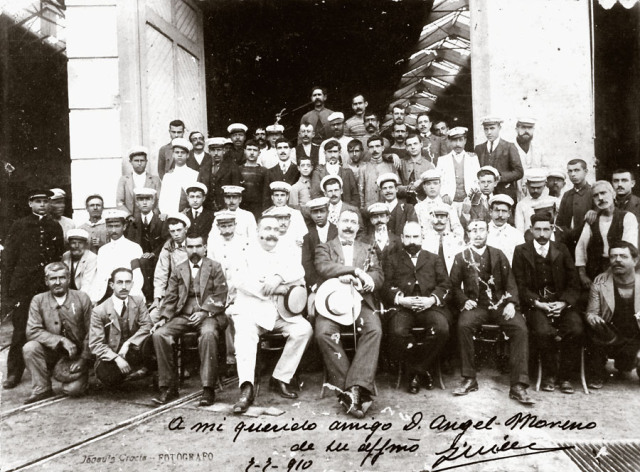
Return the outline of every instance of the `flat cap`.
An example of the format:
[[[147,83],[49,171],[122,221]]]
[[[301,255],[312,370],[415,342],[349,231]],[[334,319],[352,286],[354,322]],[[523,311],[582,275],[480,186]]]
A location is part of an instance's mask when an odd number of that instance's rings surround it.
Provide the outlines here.
[[[343,187],[343,183],[342,178],[338,175],[327,175],[321,179],[321,188],[324,189],[325,184],[333,180],[338,182],[341,188]]]
[[[423,182],[441,179],[441,175],[439,171],[436,169],[429,169],[421,174],[419,179],[423,181]]]
[[[547,170],[543,168],[532,168],[527,170],[525,173],[525,181],[535,183],[540,182],[546,182],[548,174]]]
[[[232,211],[226,210],[222,210],[215,212],[215,220],[219,222],[228,221],[235,221],[236,219],[236,213]]]
[[[133,192],[136,198],[137,197],[155,197],[157,193],[156,189],[143,187],[141,188],[134,188]]]
[[[283,191],[289,193],[290,193],[291,189],[291,185],[283,181],[275,181],[270,183],[270,188],[271,192],[279,191]]]
[[[225,143],[225,138],[221,137],[211,137],[213,138],[208,138],[205,143],[207,148],[212,147],[223,147]]]
[[[530,116],[522,116],[517,118],[517,123],[519,124],[530,125],[532,126],[536,124],[536,118],[534,118]]]
[[[328,116],[327,120],[330,122],[339,120],[344,121],[344,114],[341,112],[333,112]]]
[[[242,132],[246,133],[248,131],[248,127],[245,125],[241,123],[234,123],[230,125],[229,125],[227,129],[227,133],[231,134],[235,132]]]
[[[224,195],[242,195],[243,191],[244,191],[244,187],[235,185],[224,185],[226,186],[222,186],[222,188]]]
[[[307,201],[306,206],[311,210],[328,207],[329,203],[329,198],[325,197],[320,197]]]
[[[186,228],[188,229],[191,225],[191,221],[189,220],[188,216],[183,213],[172,213],[168,215],[167,220],[168,221],[172,219],[174,220],[178,220],[184,223]]]
[[[89,234],[86,230],[78,228],[74,228],[68,230],[66,235],[68,240],[73,239],[71,238],[78,239],[82,239],[86,241],[90,240],[89,239]]]
[[[50,189],[51,193],[50,197],[49,197],[51,200],[62,199],[66,197],[66,192],[63,190],[59,188],[52,188],[54,189]]]
[[[380,214],[389,214],[389,208],[383,203],[378,202],[369,206],[367,209],[369,215]]]
[[[284,128],[282,125],[278,124],[273,124],[275,125],[270,125],[266,127],[265,131],[267,132],[265,133],[282,133],[284,132]]]
[[[500,117],[496,115],[487,115],[481,119],[481,123],[482,125],[495,124],[499,124],[503,123],[504,120]]]
[[[479,175],[484,172],[489,172],[494,175],[497,180],[500,176],[499,172],[495,167],[487,165],[488,166],[482,166],[479,170],[477,174]]]
[[[514,203],[513,199],[508,195],[504,194],[497,194],[490,197],[488,202],[490,207],[493,203],[500,203],[509,205],[511,208],[514,204]]]
[[[447,136],[450,138],[454,138],[462,136],[463,137],[467,135],[468,129],[465,127],[454,127],[448,131]]]
[[[139,154],[143,154],[147,157],[149,153],[147,147],[139,145],[140,146],[133,146],[128,152],[128,158],[130,159],[135,155]]]
[[[566,175],[563,170],[555,168],[554,169],[550,169],[548,172],[548,176],[546,177],[554,177],[566,180]]]
[[[200,182],[195,182],[190,184],[184,189],[187,194],[191,191],[193,191],[197,190],[202,191],[204,195],[206,195],[208,191],[207,186],[204,184]]]
[[[385,173],[380,175],[377,179],[376,182],[378,186],[379,187],[380,187],[386,182],[391,181],[395,181],[396,185],[400,185],[400,180],[397,174],[388,172],[390,173]]]
[[[185,138],[174,138],[171,143],[172,147],[173,148],[178,147],[183,149],[189,152],[193,150],[193,146],[189,140]]]
[[[125,220],[127,219],[129,215],[127,212],[117,209],[109,209],[104,211],[103,215],[103,219],[106,221],[111,220],[116,220],[118,219]]]
[[[278,207],[276,206],[272,206],[272,207],[264,211],[263,214],[264,216],[281,217],[291,217],[291,213],[289,208],[285,206]]]
[[[534,200],[531,205],[531,208],[535,211],[545,210],[555,208],[557,208],[559,203],[557,198],[552,196],[545,196]]]

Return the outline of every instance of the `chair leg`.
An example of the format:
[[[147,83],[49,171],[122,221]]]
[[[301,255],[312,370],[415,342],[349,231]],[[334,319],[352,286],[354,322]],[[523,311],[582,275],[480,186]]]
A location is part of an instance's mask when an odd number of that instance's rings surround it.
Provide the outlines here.
[[[177,360],[176,365],[178,370],[179,384],[180,385],[184,384],[185,369],[184,362],[184,358],[182,338],[179,335],[176,339],[176,358]]]
[[[262,360],[262,348],[260,340],[257,347],[255,368],[254,377],[254,399],[257,400],[259,396],[261,384]]]
[[[538,355],[537,364],[537,376],[536,387],[536,391],[539,391],[540,389],[542,377],[542,362],[541,357],[542,356]]]
[[[398,369],[396,382],[395,387],[396,390],[398,390],[400,386],[403,372],[403,367],[404,363],[401,359],[398,363]]]
[[[436,376],[440,387],[443,390],[447,389],[446,388],[442,377],[441,362],[439,356],[435,361]]]
[[[326,368],[323,363],[323,374],[321,388],[321,399],[323,399],[325,394],[325,384],[327,381],[327,372]]]
[[[373,392],[376,397],[378,395],[378,391],[377,386],[374,378],[373,387],[374,392],[373,390]]]
[[[585,394],[589,394],[590,393],[587,385],[585,371],[585,350],[584,346],[582,346],[581,351],[581,366],[580,371],[582,387]]]

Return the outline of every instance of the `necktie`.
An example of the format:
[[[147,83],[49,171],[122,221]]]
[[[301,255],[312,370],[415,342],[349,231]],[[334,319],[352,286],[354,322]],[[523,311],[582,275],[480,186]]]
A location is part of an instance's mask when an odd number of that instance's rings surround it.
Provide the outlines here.
[[[541,247],[540,249],[540,253],[541,257],[545,258],[547,254],[547,248],[545,247]]]
[[[126,303],[123,302],[122,307],[120,314],[120,317],[123,318],[124,318],[126,311]]]
[[[149,221],[150,219],[148,215],[145,215],[144,218],[144,223],[147,227],[149,225],[150,221]]]
[[[489,144],[489,153],[491,154],[493,151],[493,141],[490,141]]]
[[[286,166],[285,164],[281,164],[281,169],[283,174],[287,173],[286,172]]]
[[[127,306],[123,301],[122,308],[120,315],[121,335],[122,333],[121,343],[128,339],[129,339],[130,335],[128,321],[125,316],[126,314]]]
[[[353,245],[353,241],[341,241],[342,246],[351,246]]]
[[[194,219],[197,219],[199,215],[199,211],[198,210],[194,210],[193,213]]]

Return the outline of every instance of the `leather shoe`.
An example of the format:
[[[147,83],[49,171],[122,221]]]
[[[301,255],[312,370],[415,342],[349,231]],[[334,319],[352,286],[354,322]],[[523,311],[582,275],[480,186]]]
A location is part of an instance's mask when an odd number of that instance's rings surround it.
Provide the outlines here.
[[[570,381],[566,380],[561,382],[560,386],[560,390],[562,393],[569,394],[573,394],[575,391]]]
[[[361,419],[364,417],[364,412],[362,408],[360,387],[356,385],[350,388],[346,394],[348,400],[348,407],[346,413],[356,418]]]
[[[547,392],[551,392],[555,391],[555,379],[552,377],[548,377],[543,380],[541,389]]]
[[[423,383],[424,387],[428,390],[432,390],[433,388],[433,378],[430,373],[426,371],[423,376]]]
[[[462,396],[478,390],[479,388],[476,378],[470,378],[464,377],[459,386],[453,391],[453,395],[458,396]]]
[[[297,394],[288,390],[288,385],[284,382],[280,380],[276,379],[272,377],[270,380],[270,386],[272,391],[278,392],[281,397],[289,399],[294,399],[299,398]]]
[[[145,367],[143,367],[140,369],[130,373],[126,378],[126,381],[136,381],[141,379],[145,377],[149,374],[149,369]]]
[[[418,394],[420,390],[420,381],[419,376],[418,374],[414,374],[410,381],[408,389],[408,393],[413,394]]]
[[[54,392],[50,389],[40,393],[34,393],[25,400],[24,403],[26,405],[41,401],[47,398],[54,396]]]
[[[4,380],[3,385],[3,389],[12,389],[16,387],[20,382],[21,380],[22,379],[15,375],[10,375]]]
[[[253,385],[249,382],[244,382],[241,387],[241,393],[240,397],[238,401],[233,407],[233,414],[240,414],[245,413],[253,402],[254,398],[254,392]]]
[[[179,396],[177,389],[164,387],[160,387],[160,394],[152,399],[152,402],[156,404],[161,405],[165,404],[178,398]]]
[[[199,406],[208,406],[212,405],[215,401],[215,392],[213,388],[209,387],[203,387],[203,393],[199,403]]]
[[[516,400],[522,404],[527,405],[532,405],[536,402],[531,398],[527,392],[526,388],[522,384],[517,384],[512,386],[509,392],[509,397]]]

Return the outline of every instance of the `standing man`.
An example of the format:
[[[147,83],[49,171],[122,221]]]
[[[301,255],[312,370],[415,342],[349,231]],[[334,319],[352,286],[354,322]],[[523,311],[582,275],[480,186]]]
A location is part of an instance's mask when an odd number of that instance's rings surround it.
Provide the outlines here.
[[[518,310],[518,292],[516,283],[508,261],[501,250],[486,245],[488,225],[484,220],[471,221],[468,227],[468,236],[472,246],[456,255],[450,276],[455,304],[460,311],[458,322],[458,336],[463,380],[453,393],[458,397],[478,390],[478,383],[476,379],[474,335],[476,331],[483,323],[492,322],[498,324],[510,340],[509,356],[510,378],[511,387],[508,396],[525,405],[530,405],[536,403],[529,396],[526,389],[529,383],[528,370],[528,333],[524,316]]]
[[[288,201],[291,188],[286,182],[273,182],[270,184],[271,194],[271,201],[273,205],[266,209],[263,214],[275,207],[285,207],[291,216],[290,221],[290,227],[288,232],[294,240],[302,241],[303,237],[308,232],[307,227],[301,212],[298,210],[292,208],[288,205]]]
[[[531,229],[533,240],[516,247],[513,259],[513,272],[516,280],[525,318],[532,333],[536,348],[541,360],[543,376],[542,391],[554,391],[557,379],[562,393],[570,394],[575,392],[570,379],[578,369],[583,328],[580,312],[576,308],[579,296],[579,279],[571,256],[565,245],[550,240],[552,232],[552,223],[549,214],[531,216]],[[555,337],[561,337],[559,367],[556,361]]]
[[[494,195],[494,191],[500,176],[498,170],[490,166],[482,166],[477,174],[478,180],[479,190],[474,192],[464,201],[462,209],[462,215],[465,227],[468,221],[475,219],[482,219],[489,222],[491,218],[489,201]]]
[[[447,226],[446,230],[452,232],[462,240],[464,235],[464,229],[461,224],[456,209],[449,204],[446,204],[441,196],[441,177],[438,169],[431,169],[424,172],[420,177],[425,195],[425,198],[414,207],[419,222],[423,230],[423,238],[426,237],[426,233],[431,230],[431,221],[434,209],[437,207],[446,209],[448,213]]]
[[[289,201],[289,205],[293,208],[300,210],[304,214],[306,219],[307,214],[305,205],[311,198],[311,180],[314,169],[313,162],[310,157],[304,155],[298,157],[298,168],[300,176],[297,182],[292,186]]]
[[[635,177],[631,171],[624,169],[618,169],[613,172],[611,178],[612,184],[616,192],[616,199],[615,204],[618,209],[632,213],[640,221],[640,198],[637,196],[632,194],[632,190],[635,186]]]
[[[488,227],[487,245],[496,248],[500,248],[511,265],[515,249],[519,245],[525,243],[524,234],[508,223],[514,203],[510,196],[503,194],[498,194],[493,196],[489,199],[490,217],[490,221]]]
[[[233,147],[225,156],[225,158],[230,158],[239,166],[243,164],[245,159],[244,148],[246,140],[246,134],[248,130],[247,126],[241,123],[234,123],[228,126],[227,131],[231,140]]]
[[[166,214],[175,213],[183,210],[188,206],[186,194],[183,189],[198,181],[198,172],[190,168],[186,165],[186,161],[189,154],[192,149],[192,145],[187,139],[181,138],[175,138],[172,143],[173,149],[173,169],[165,174],[162,180],[161,190],[159,196],[158,206],[161,213]]]
[[[127,212],[135,218],[139,214],[134,193],[135,189],[149,188],[155,190],[156,193],[160,193],[161,184],[160,179],[156,176],[151,174],[147,169],[147,161],[148,149],[142,146],[136,146],[129,151],[129,160],[132,167],[132,173],[121,176],[118,182],[116,194],[116,205],[118,209]]]
[[[190,224],[191,232],[207,237],[211,229],[215,216],[214,212],[203,207],[208,190],[206,185],[200,182],[197,182],[185,189],[188,199],[189,207],[182,212],[190,219]]]
[[[391,125],[393,142],[392,146],[387,149],[387,153],[397,155],[400,159],[404,161],[409,159],[409,154],[406,148],[405,141],[409,133],[409,127],[404,123],[401,124],[395,123]]]
[[[587,163],[581,159],[572,159],[567,164],[567,173],[572,184],[574,187],[566,191],[561,200],[556,221],[556,225],[562,229],[564,236],[564,241],[573,256],[576,246],[585,222],[585,217],[589,211],[593,208],[593,202],[591,185],[587,182],[586,178],[588,173]]]
[[[429,371],[449,338],[449,329],[453,322],[453,317],[446,304],[451,290],[451,283],[444,265],[438,256],[422,250],[422,237],[420,225],[415,222],[408,222],[402,230],[402,244],[386,258],[383,266],[385,283],[382,289],[382,295],[387,305],[397,307],[388,324],[391,344],[395,355],[406,361],[410,377],[408,392],[416,395],[424,381],[428,389],[432,383]],[[432,333],[421,345],[410,331],[416,326],[422,327],[428,332]]]
[[[360,139],[364,138],[366,136],[366,132],[364,122],[364,116],[368,107],[368,103],[362,94],[357,94],[352,99],[352,108],[355,114],[349,118],[345,123],[346,127],[345,134],[351,138]]]
[[[257,227],[255,218],[252,213],[241,208],[240,207],[243,197],[244,188],[239,186],[231,185],[223,187],[225,210],[234,214],[235,216],[235,228],[236,234],[248,240],[254,235]]]
[[[329,198],[325,197],[319,197],[308,202],[307,204],[313,224],[308,226],[308,233],[303,237],[302,254],[302,263],[305,273],[305,279],[307,287],[311,292],[315,292],[318,286],[318,278],[315,266],[315,251],[317,246],[333,239],[338,236],[337,227],[328,221]]]
[[[260,151],[259,144],[253,140],[248,140],[245,145],[245,162],[239,169],[241,177],[240,184],[245,190],[243,196],[241,205],[243,209],[252,213],[256,219],[260,216],[264,208],[264,197],[266,182],[265,184],[267,169],[257,164],[257,159]]]
[[[267,149],[263,149],[262,148],[257,163],[266,169],[270,169],[278,164],[279,160],[276,150],[276,141],[283,138],[284,127],[279,124],[275,124],[266,127],[266,131],[267,141],[269,145]]]
[[[316,311],[322,314],[315,319],[315,337],[327,370],[328,382],[337,388],[339,401],[347,413],[357,418],[363,418],[371,403],[382,335],[382,329],[379,317],[375,312],[377,308],[373,293],[382,287],[384,277],[378,260],[372,247],[355,239],[360,222],[358,214],[352,211],[345,211],[340,216],[338,224],[338,237],[316,248],[316,269],[318,276],[319,291],[322,290],[322,284],[329,279],[337,279],[335,297],[329,293],[324,297],[325,303],[319,303],[320,293],[316,294]],[[359,313],[358,319],[354,321],[358,327],[357,347],[353,360],[350,362],[344,350],[340,336],[341,331],[353,328],[350,321],[346,327],[326,316],[326,313],[351,315]],[[348,302],[332,304],[332,299]]]
[[[321,183],[326,176],[339,176],[343,184],[343,200],[357,208],[360,207],[360,197],[355,177],[350,168],[346,167],[340,163],[340,159],[342,144],[333,138],[324,144],[324,150],[326,158],[326,164],[318,166],[313,172],[311,186],[311,198],[317,198],[322,195]]]
[[[347,148],[349,156],[349,163],[347,167],[351,169],[354,175],[359,190],[359,178],[365,163],[363,159],[364,157],[364,147],[362,143],[359,139],[354,138],[348,143]]]
[[[445,120],[438,120],[434,122],[434,126],[435,134],[440,137],[442,138],[446,138],[449,130],[449,126]]]
[[[254,139],[255,141],[258,145],[259,151],[261,151],[268,148],[268,143],[266,137],[266,131],[264,127],[257,127],[254,133]]]
[[[267,171],[267,184],[277,181],[282,181],[292,185],[296,183],[300,175],[299,171],[297,167],[290,158],[291,150],[290,143],[285,138],[281,138],[276,141],[276,150],[278,158],[278,164]],[[265,194],[265,200],[268,198],[268,194]]]
[[[388,229],[389,215],[390,213],[388,207],[383,203],[374,203],[366,210],[369,218],[371,229],[366,237],[366,239],[373,247],[376,252],[377,257],[383,266],[387,256],[395,251],[394,250],[402,244],[399,236],[393,233]]]
[[[503,119],[493,116],[489,116],[482,119],[482,124],[487,141],[475,147],[475,152],[478,157],[481,166],[489,165],[494,167],[500,172],[501,178],[496,190],[497,193],[503,193],[508,194],[514,201],[517,201],[517,181],[523,177],[524,173],[520,156],[514,144],[506,141],[500,138],[501,127]]]
[[[54,396],[51,385],[52,366],[56,366],[53,374],[62,384],[62,392],[70,396],[78,396],[84,394],[88,385],[89,367],[91,356],[88,343],[91,312],[91,302],[88,296],[83,292],[69,289],[69,271],[67,266],[60,262],[48,263],[44,268],[45,280],[48,291],[34,296],[30,303],[28,320],[26,328],[26,343],[22,349],[25,364],[31,375],[32,381],[32,395],[25,400],[26,405]],[[68,367],[68,375],[63,376],[59,373],[60,367]]]
[[[380,175],[376,182],[383,196],[384,204],[387,208],[389,212],[389,219],[387,227],[391,233],[400,236],[405,225],[409,221],[417,222],[418,218],[412,204],[399,202],[397,197],[400,180],[396,174],[392,173]]]
[[[128,268],[119,268],[112,271],[110,283],[113,293],[106,301],[94,308],[92,313],[89,337],[89,348],[96,358],[95,369],[96,376],[105,387],[114,387],[126,381],[136,380],[146,375],[153,366],[153,347],[149,335],[153,325],[143,298],[130,295],[133,282],[133,273]]]
[[[319,159],[318,163],[322,165],[326,164],[327,160],[325,147],[329,140],[339,142],[339,157],[341,165],[346,166],[349,164],[349,155],[347,149],[348,143],[353,139],[345,135],[345,129],[344,114],[341,112],[333,112],[328,118],[332,131],[332,137],[323,141],[320,145],[319,152]]]
[[[527,169],[546,167],[546,164],[540,151],[534,146],[532,142],[534,135],[536,119],[531,117],[518,117],[516,125],[516,141],[514,144],[520,157],[523,170],[526,174]],[[518,181],[519,196],[519,200],[525,197],[527,194],[524,181]]]
[[[212,165],[208,175],[200,174],[198,180],[206,185],[208,189],[205,207],[210,210],[216,211],[224,208],[224,194],[223,187],[230,185],[239,185],[242,178],[240,171],[236,163],[231,159],[224,158],[225,152],[224,148],[225,138],[215,137],[207,140],[207,145],[212,158]]]
[[[428,113],[424,112],[418,114],[416,119],[417,127],[420,137],[422,148],[422,155],[435,166],[437,165],[438,158],[442,155],[447,153],[442,152],[442,139],[431,132],[431,128],[432,124]]]
[[[548,173],[546,169],[539,168],[537,169],[529,169],[525,177],[526,182],[527,196],[516,204],[514,217],[515,227],[524,234],[530,227],[530,217],[534,214],[532,206],[543,198],[556,200],[556,208],[559,204],[558,199],[549,196],[549,191],[546,185]]]
[[[558,204],[566,190],[566,176],[562,170],[558,169],[550,169],[547,178],[547,187],[549,190],[549,195],[558,199]]]
[[[408,160],[403,160],[401,164],[400,173],[402,184],[401,190],[406,194],[406,199],[411,203],[415,203],[424,196],[421,186],[420,176],[428,170],[435,168],[434,164],[429,160],[423,156],[423,149],[420,137],[416,134],[412,133],[406,139],[406,145],[409,156]]]
[[[14,388],[20,383],[24,369],[22,349],[26,341],[25,333],[29,310],[29,304],[33,296],[46,290],[44,267],[53,262],[60,261],[64,250],[64,239],[62,227],[47,215],[47,209],[52,192],[48,190],[38,189],[30,192],[28,201],[32,214],[14,222],[5,240],[4,250],[2,254],[3,266],[2,275],[7,288],[7,297],[3,299],[4,313],[11,313],[13,329],[11,343],[7,359],[7,374],[2,387],[8,389]]]
[[[85,207],[90,219],[79,227],[89,233],[89,249],[96,255],[100,247],[107,243],[107,237],[106,224],[102,216],[104,208],[104,201],[101,195],[95,194],[87,197],[85,201]]]
[[[162,146],[159,151],[157,164],[158,166],[158,175],[160,180],[164,179],[164,175],[174,167],[173,146],[173,140],[176,138],[184,138],[185,124],[180,120],[174,120],[169,123],[169,128],[170,142]]]
[[[450,153],[440,157],[438,161],[437,169],[439,170],[442,180],[441,197],[444,202],[451,205],[460,213],[465,199],[473,190],[478,188],[477,175],[481,165],[478,160],[478,156],[465,152],[465,147],[467,139],[467,128],[463,127],[457,127],[450,130],[448,136],[449,143],[453,149]]]
[[[62,262],[65,263],[70,270],[69,287],[74,290],[81,290],[89,295],[97,269],[97,256],[88,249],[89,239],[89,235],[84,229],[71,229],[67,235],[69,250],[64,253],[62,257]]]
[[[314,109],[304,114],[301,120],[301,124],[303,123],[312,125],[317,136],[319,136],[322,140],[330,138],[332,135],[331,129],[328,118],[334,111],[324,107],[327,97],[327,92],[325,88],[318,86],[314,86],[311,90],[311,101],[314,105]]]
[[[383,174],[392,173],[398,173],[393,163],[385,160],[383,156],[384,148],[383,138],[379,136],[373,136],[367,139],[367,145],[370,157],[369,161],[365,163],[358,180],[360,199],[360,207],[364,209],[374,203],[382,201],[382,197],[379,188],[376,184],[378,177]]]
[[[257,233],[257,242],[250,246],[248,256],[251,266],[247,266],[238,277],[237,295],[232,311],[235,330],[235,343],[238,377],[241,394],[238,402],[234,405],[233,410],[236,414],[244,413],[253,402],[257,345],[261,333],[268,332],[282,332],[286,340],[282,354],[273,372],[270,384],[283,398],[294,399],[299,395],[289,390],[291,381],[313,332],[310,324],[300,313],[290,313],[284,305],[282,297],[288,295],[292,287],[304,285],[304,271],[300,259],[292,256],[287,247],[279,247],[279,224],[275,218],[265,215],[259,222]]]
[[[444,265],[448,273],[451,271],[454,261],[456,255],[464,249],[465,243],[463,236],[451,230],[451,220],[452,214],[450,206],[441,202],[432,207],[426,221],[421,220],[420,225],[422,229],[422,249],[437,255]]]
[[[301,123],[298,133],[298,141],[296,146],[292,153],[292,160],[299,163],[303,156],[310,158],[313,163],[314,167],[318,165],[320,147],[316,144],[312,142],[315,134],[312,124]]]
[[[66,193],[63,189],[55,188],[51,189],[52,195],[49,200],[49,209],[48,209],[50,217],[62,227],[65,238],[69,230],[75,228],[75,224],[72,219],[65,216],[64,217]]]
[[[227,296],[227,286],[222,268],[219,263],[205,257],[206,246],[201,235],[187,235],[186,246],[188,260],[176,267],[170,277],[158,322],[154,325],[152,337],[158,361],[160,395],[152,399],[155,404],[165,404],[178,398],[178,384],[173,352],[174,339],[189,330],[197,330],[199,334],[198,348],[201,365],[200,375],[203,391],[199,406],[209,406],[215,402],[215,384],[217,376],[218,341],[228,322],[224,312]]]
[[[199,131],[192,131],[189,136],[189,140],[193,147],[193,148],[190,152],[186,162],[186,165],[192,169],[200,173],[200,170],[204,168],[209,171],[211,166],[211,157],[205,150],[205,138],[203,133]]]

